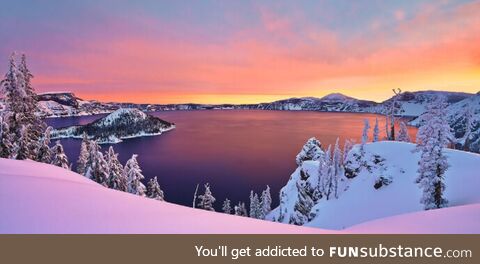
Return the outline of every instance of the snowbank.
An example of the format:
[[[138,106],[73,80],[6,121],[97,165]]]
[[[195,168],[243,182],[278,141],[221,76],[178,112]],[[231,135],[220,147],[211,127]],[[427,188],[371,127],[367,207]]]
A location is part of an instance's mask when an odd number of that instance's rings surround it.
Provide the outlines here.
[[[285,234],[367,233],[480,233],[480,205],[476,204],[430,211],[422,211],[368,222],[340,231],[335,231],[276,223],[194,209],[165,202],[158,201],[108,189],[76,173],[52,166],[31,161],[21,161],[0,159],[0,233],[162,233],[166,234],[197,233],[211,234],[215,233],[232,234],[238,233]],[[338,211],[333,211],[333,206],[324,206],[321,214],[324,218],[314,219],[320,222],[330,218],[332,222],[358,222],[367,218],[371,219],[377,211],[376,206],[383,201],[373,200],[364,195],[369,192],[364,191],[357,194],[354,202],[347,206],[345,202],[337,201]],[[450,183],[450,192],[465,192],[465,194],[456,193],[458,203],[467,203],[480,200],[469,197],[468,193],[478,187],[478,182],[462,182],[460,178],[456,183]],[[407,191],[383,202],[392,208],[398,205],[390,199],[407,199],[418,203],[417,196],[409,197],[413,191]],[[468,159],[463,159],[461,170],[474,171]],[[374,196],[379,199],[386,198],[381,196]],[[372,215],[365,217],[372,210]]]
[[[90,180],[78,174],[56,167],[31,161],[21,161],[0,159],[0,233],[165,233],[286,233],[332,233],[333,231],[287,225],[195,209],[141,197],[105,188]]]

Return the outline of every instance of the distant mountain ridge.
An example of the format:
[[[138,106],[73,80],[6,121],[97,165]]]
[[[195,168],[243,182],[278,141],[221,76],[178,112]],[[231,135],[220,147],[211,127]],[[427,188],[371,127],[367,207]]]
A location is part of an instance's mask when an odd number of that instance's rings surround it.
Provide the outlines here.
[[[390,105],[394,97],[379,103],[367,100],[361,100],[338,93],[333,93],[320,98],[312,97],[291,98],[270,102],[254,104],[197,104],[193,103],[179,104],[140,104],[130,103],[100,102],[93,100],[84,100],[78,97],[73,92],[52,92],[48,93],[39,94],[38,98],[41,111],[39,114],[45,117],[77,116],[110,113],[121,108],[136,108],[142,111],[193,110],[236,109],[269,110],[306,111],[335,112],[346,112],[375,113],[382,114],[388,111]],[[458,92],[430,91],[424,91],[410,92],[406,91],[400,95],[397,102],[401,108],[396,115],[402,116],[417,117],[424,113],[425,107],[431,99],[437,96],[443,96],[449,104],[453,104],[474,96],[473,94]]]

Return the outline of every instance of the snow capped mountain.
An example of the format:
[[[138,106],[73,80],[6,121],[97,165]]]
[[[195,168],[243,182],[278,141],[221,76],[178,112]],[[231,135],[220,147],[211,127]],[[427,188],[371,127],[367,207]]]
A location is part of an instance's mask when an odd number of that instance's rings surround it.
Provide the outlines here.
[[[85,132],[89,138],[92,138],[103,144],[108,143],[116,143],[120,142],[124,139],[138,137],[159,135],[176,127],[173,124],[156,117],[147,114],[135,108],[121,108],[104,117],[84,126],[73,126],[59,129],[52,132],[52,138],[81,138]]]
[[[337,93],[326,96],[322,98],[309,97],[285,99],[269,103],[263,103],[256,105],[248,105],[243,108],[251,109],[274,110],[293,110],[312,111],[335,112],[367,112],[374,106],[378,104],[374,102],[356,99]]]
[[[340,93],[331,93],[321,98],[321,100],[326,102],[329,101],[337,102],[340,101],[353,101],[357,100],[357,99],[344,95]]]
[[[396,216],[364,223],[342,231],[337,231],[282,224],[190,208],[109,189],[71,171],[54,166],[30,161],[0,159],[0,211],[1,217],[0,233],[5,234],[31,233],[72,234],[104,234],[108,233],[119,234],[157,233],[168,234],[256,234],[297,234],[376,233],[480,233],[478,221],[480,214],[480,204],[453,207]],[[330,218],[340,219],[335,215]]]
[[[424,210],[420,200],[422,192],[416,183],[419,153],[412,153],[416,145],[408,143],[383,141],[365,145],[365,156],[360,156],[360,145],[356,145],[347,155],[345,163],[345,176],[339,180],[339,193],[338,198],[331,198],[321,197],[317,200],[313,199],[304,199],[306,193],[301,193],[299,186],[305,182],[314,187],[322,180],[319,174],[319,161],[306,161],[297,168],[281,191],[281,205],[275,209],[268,215],[268,219],[288,223],[297,212],[306,209],[311,209],[305,214],[310,214],[311,220],[305,225],[308,226],[329,229],[344,229],[371,220]],[[445,176],[446,191],[445,196],[449,201],[449,206],[456,206],[480,203],[480,195],[477,189],[480,183],[480,179],[476,169],[480,160],[480,155],[471,153],[447,149],[445,153],[450,165]],[[310,197],[316,197],[312,193]]]
[[[333,93],[320,98],[313,97],[291,98],[267,103],[235,105],[231,104],[221,104],[217,105],[207,104],[195,104],[191,103],[183,104],[148,104],[116,103],[112,102],[108,103],[100,102],[93,100],[83,100],[77,97],[72,92],[54,92],[40,94],[38,98],[41,111],[40,115],[48,117],[76,116],[109,113],[121,108],[137,108],[143,111],[189,110],[242,109],[273,110],[306,111],[337,112],[365,112],[382,114],[389,110],[393,97],[381,103],[370,101],[357,99],[338,93]],[[452,104],[472,96],[472,94],[454,92],[432,91],[421,91],[417,92],[405,92],[400,95],[397,102],[400,109],[397,114],[403,116],[416,117],[424,113],[425,107],[431,100],[437,96],[441,96],[445,97],[448,104]],[[3,108],[0,101],[0,110]]]
[[[397,115],[402,116],[416,117],[424,113],[429,102],[431,102],[434,98],[439,97],[443,97],[449,105],[460,101],[464,99],[472,96],[472,94],[457,92],[433,91],[425,91],[409,92],[407,91],[400,94],[397,99],[397,104],[398,110]],[[394,99],[393,97],[381,103],[375,110],[376,113],[383,113],[390,108],[390,106]]]

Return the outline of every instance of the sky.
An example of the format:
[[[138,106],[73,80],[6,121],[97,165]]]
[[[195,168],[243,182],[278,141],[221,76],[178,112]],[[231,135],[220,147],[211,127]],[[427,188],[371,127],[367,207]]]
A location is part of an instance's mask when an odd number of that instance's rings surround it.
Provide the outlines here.
[[[431,1],[411,0],[395,1],[299,0],[293,1],[267,0],[249,1],[219,0],[187,1],[139,0],[135,1],[113,0],[46,0],[42,1],[28,0],[9,1],[0,0],[0,70],[6,71],[11,52],[26,53],[31,70],[34,75],[33,84],[38,92],[57,91],[72,91],[84,99],[145,103],[254,103],[294,97],[312,96],[319,97],[336,92],[359,98],[380,101],[392,97],[392,88],[400,88],[405,91],[428,90],[441,90],[475,92],[480,91],[480,1],[441,0]]]

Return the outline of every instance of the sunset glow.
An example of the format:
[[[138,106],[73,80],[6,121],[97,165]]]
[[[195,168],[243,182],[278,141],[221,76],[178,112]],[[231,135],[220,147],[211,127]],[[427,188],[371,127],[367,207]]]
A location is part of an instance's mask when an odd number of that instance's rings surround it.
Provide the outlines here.
[[[369,1],[368,5],[363,1],[193,1],[188,5],[173,1],[30,1],[8,1],[0,11],[0,51],[1,67],[6,71],[9,54],[13,51],[26,52],[35,77],[33,82],[38,92],[69,90],[84,98],[111,101],[157,103],[255,103],[302,96],[322,96],[335,91],[358,98],[380,101],[390,97],[392,88],[399,87],[406,91],[425,90],[445,90],[477,93],[480,89],[480,1]]]

